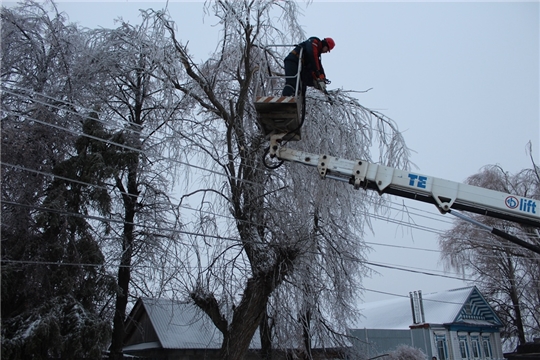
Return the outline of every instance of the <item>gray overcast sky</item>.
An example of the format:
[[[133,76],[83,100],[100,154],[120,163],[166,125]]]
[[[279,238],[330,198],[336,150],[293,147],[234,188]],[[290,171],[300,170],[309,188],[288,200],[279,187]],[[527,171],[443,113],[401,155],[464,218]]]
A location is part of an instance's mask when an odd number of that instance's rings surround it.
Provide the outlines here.
[[[308,36],[332,37],[337,45],[330,54],[323,54],[323,63],[332,87],[360,91],[372,89],[357,95],[363,105],[382,112],[396,121],[409,147],[415,151],[412,158],[420,173],[461,182],[485,165],[496,164],[513,173],[532,165],[525,146],[531,140],[535,161],[540,161],[539,150],[540,128],[539,121],[539,2],[327,2],[315,1],[307,7],[305,2],[298,1],[305,15],[300,20]],[[440,215],[434,206],[396,199],[396,207],[403,203],[410,207],[410,214],[394,210],[389,219],[400,221],[412,219],[420,229],[413,229],[382,220],[375,221],[375,235],[368,236],[367,241],[373,243],[369,261],[438,274],[442,273],[437,246],[437,232],[450,227],[451,217]],[[202,3],[173,1],[167,6],[179,29],[182,41],[189,41],[189,46],[197,61],[205,59],[216,47],[218,36],[213,19],[203,14]],[[139,24],[138,8],[163,9],[165,2],[129,2],[59,2],[59,9],[69,15],[70,20],[86,27],[116,27],[112,19],[121,17],[133,24]],[[365,301],[390,297],[379,292],[406,295],[411,291],[433,292],[463,286],[463,281],[375,267],[382,275],[365,280]],[[430,250],[410,250],[402,247],[412,247]],[[403,248],[378,245],[389,244]]]

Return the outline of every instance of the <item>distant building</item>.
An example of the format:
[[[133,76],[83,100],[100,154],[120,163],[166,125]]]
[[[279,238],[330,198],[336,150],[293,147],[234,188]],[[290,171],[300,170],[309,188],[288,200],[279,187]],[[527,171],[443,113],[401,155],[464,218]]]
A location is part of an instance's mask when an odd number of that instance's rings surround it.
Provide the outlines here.
[[[362,304],[361,309],[363,317],[349,333],[355,338],[353,346],[370,358],[386,354],[394,350],[400,345],[408,345],[422,350],[430,360],[435,355],[438,360],[487,359],[503,359],[500,331],[502,323],[493,310],[476,287],[467,287],[424,295],[420,292],[411,293],[409,298],[394,298],[389,300]]]
[[[166,299],[159,299],[139,298],[126,321],[126,336],[123,350],[125,354],[155,359],[210,359],[217,358],[222,341],[222,334],[213,324],[205,313],[192,304]],[[249,357],[246,359],[258,359],[258,357]],[[260,348],[259,344],[255,343],[254,347]]]
[[[314,359],[334,359],[343,358],[345,350],[354,350],[350,353],[360,354],[367,359],[387,354],[401,345],[408,345],[422,350],[430,360],[434,355],[439,360],[463,360],[503,359],[500,337],[501,322],[475,286],[424,295],[419,292],[413,293],[410,298],[397,298],[362,305],[363,318],[349,334],[353,337],[351,349],[313,349]],[[203,359],[218,359],[222,341],[222,334],[213,324],[205,313],[192,304],[172,300],[140,298],[136,303],[126,321],[126,333],[124,353],[149,359],[171,359],[180,360]],[[261,343],[257,332],[252,340],[246,360],[260,359]],[[287,359],[287,353],[276,353],[276,359]]]
[[[126,320],[126,335],[123,350],[125,354],[146,359],[161,360],[211,360],[218,359],[223,337],[221,332],[214,325],[206,314],[193,304],[173,300],[140,298],[136,303]],[[343,355],[340,349],[325,348],[327,349],[312,349],[313,359],[342,359]],[[259,332],[257,331],[252,340],[245,360],[261,359],[261,346]],[[300,353],[294,349],[287,353],[275,351],[275,359],[290,359],[289,355],[295,352]]]

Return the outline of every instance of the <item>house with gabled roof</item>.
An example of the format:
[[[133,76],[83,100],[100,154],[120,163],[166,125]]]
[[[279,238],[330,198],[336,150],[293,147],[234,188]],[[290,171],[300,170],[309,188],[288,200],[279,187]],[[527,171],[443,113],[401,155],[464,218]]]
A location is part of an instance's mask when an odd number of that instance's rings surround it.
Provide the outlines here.
[[[126,321],[126,335],[123,349],[124,354],[153,359],[173,359],[180,360],[203,359],[217,359],[223,338],[221,332],[215,327],[206,314],[193,304],[169,299],[161,299],[139,298]],[[260,343],[258,337],[254,337],[250,346],[251,352],[245,359],[259,359],[256,349],[260,349]]]
[[[464,360],[503,359],[500,331],[503,324],[477,288],[473,286],[429,294],[418,292],[411,293],[409,297],[401,297],[361,305],[362,318],[350,332],[352,344],[351,353],[361,354],[366,358],[373,358],[395,351],[401,344],[421,349],[430,360],[434,355],[439,360]],[[175,359],[180,360],[203,359],[217,359],[222,341],[222,335],[205,313],[191,303],[180,302],[175,300],[140,298],[135,305],[126,321],[126,335],[124,349],[125,354],[152,359]],[[316,358],[342,358],[345,349],[320,349],[314,352]],[[260,337],[256,334],[252,340],[246,360],[260,359]],[[276,354],[280,358],[287,358],[287,354]]]
[[[124,354],[147,359],[171,360],[220,359],[219,354],[222,343],[223,335],[215,326],[204,312],[192,303],[181,302],[177,300],[161,299],[139,298],[126,320],[126,333],[123,350]],[[333,359],[344,358],[341,349],[330,348],[312,350],[313,359]],[[244,359],[249,360],[261,359],[261,344],[258,330],[251,341],[248,353]],[[290,352],[275,351],[275,359],[287,359],[302,353],[292,348]]]
[[[429,294],[418,292],[411,293],[409,297],[394,298],[388,300],[362,304],[361,309],[362,317],[350,332],[354,339],[354,347],[358,348],[368,359],[391,352],[401,345],[406,345],[421,349],[430,360],[434,355],[439,360],[486,359],[503,359],[500,331],[502,322],[476,287],[473,286]]]

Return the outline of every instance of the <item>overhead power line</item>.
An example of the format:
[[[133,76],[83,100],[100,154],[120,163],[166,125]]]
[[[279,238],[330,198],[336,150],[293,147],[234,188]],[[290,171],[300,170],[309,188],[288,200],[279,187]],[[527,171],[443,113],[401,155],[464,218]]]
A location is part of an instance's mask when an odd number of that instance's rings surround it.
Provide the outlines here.
[[[110,222],[120,224],[127,224],[123,219],[103,217],[92,215],[86,215],[69,211],[50,208],[29,204],[22,204],[15,202],[4,200],[3,203],[15,206],[24,207],[44,212],[52,212],[61,214],[67,216],[72,216],[105,222]],[[135,222],[133,225],[155,231],[160,231],[177,232],[181,234],[185,234],[210,237],[223,238],[223,237],[201,234],[175,229],[159,227],[153,227],[148,225]],[[431,228],[414,225],[407,222],[393,220],[392,222],[404,227],[414,228],[420,230],[440,234],[441,232]],[[233,217],[220,214],[214,212],[191,208],[185,205],[181,205],[180,207],[187,210],[205,213],[212,216],[221,217],[234,221]],[[398,248],[436,252],[440,252],[439,250],[416,248],[397,245],[386,245],[378,243],[368,242],[363,242],[368,245],[383,246]],[[492,245],[491,242],[478,239],[476,243],[481,244]],[[379,220],[381,217],[377,215],[369,213],[364,214]],[[501,244],[500,246],[511,248],[511,244]],[[227,239],[232,240],[241,241],[238,239],[228,238]],[[423,215],[419,214],[417,215],[421,217]],[[174,204],[166,204],[170,206]],[[255,225],[262,225],[260,224],[252,224]]]
[[[25,117],[41,124],[74,133],[79,136],[85,136],[93,139],[97,141],[102,141],[109,144],[124,148],[131,151],[139,152],[142,154],[148,155],[145,151],[122,144],[116,143],[110,140],[98,138],[82,132],[46,122],[41,121],[41,120],[25,116]],[[70,112],[76,115],[76,116],[86,118],[95,121],[102,121],[92,117],[84,116],[72,110],[50,104],[46,102],[40,102],[40,100],[33,97],[15,92],[5,87],[4,84],[5,91],[15,96],[24,97],[30,101],[41,103],[42,105],[51,107]],[[187,163],[174,159],[154,154],[155,157],[159,160],[165,160],[178,163],[179,164],[195,168],[199,170],[206,171],[222,176],[228,177],[233,174],[227,174],[219,172],[199,166]],[[63,103],[71,107],[75,107],[76,105],[63,100],[60,100],[47,95],[35,92],[32,90],[22,88],[15,85],[11,85],[11,88],[19,89],[33,95],[41,96],[57,102]],[[239,181],[247,182],[245,179],[236,178]],[[258,184],[247,181],[248,182],[254,185],[261,185]],[[19,114],[11,112],[17,116],[21,116]],[[127,130],[124,126],[121,130]],[[92,112],[89,108],[85,110]]]
[[[112,145],[147,156],[150,155],[144,150],[127,145],[119,143],[87,134],[79,130],[69,129],[59,125],[53,124],[25,115],[25,118],[43,125],[66,131],[78,136],[83,136],[94,140],[103,142]],[[233,176],[232,174],[228,174],[214,170],[173,158],[155,154],[153,156],[157,161],[164,160],[181,165],[189,167],[223,177],[235,179],[235,180],[257,186],[263,186],[261,184]],[[5,111],[5,112],[14,114],[18,116],[20,115],[9,111]],[[388,218],[386,220],[390,222],[396,222]],[[414,229],[417,225],[411,225]],[[393,208],[399,211],[400,209]]]
[[[146,153],[139,149],[108,141],[108,140],[90,136],[79,131],[68,129],[64,127],[55,125],[50,123],[41,121],[37,119],[26,117],[27,118],[42,124],[66,131],[71,131],[75,134],[81,136],[86,136],[95,140],[126,148],[128,150],[133,151],[137,151],[141,153]],[[209,171],[221,176],[229,177],[227,174],[213,171],[205,168],[186,163],[181,163],[187,166],[191,166],[200,170]],[[407,225],[412,228],[416,228],[424,230],[422,226],[412,225]],[[191,233],[191,235],[212,237],[207,235]],[[378,266],[387,267],[388,265],[372,263]],[[78,181],[76,180],[63,178],[67,181]],[[172,160],[171,158],[162,157],[165,159]],[[436,233],[437,233],[437,229],[431,229]],[[387,221],[395,222],[396,221],[387,219]],[[408,271],[416,272],[412,270],[408,270]],[[402,222],[402,224],[408,224],[406,223]],[[48,106],[51,104],[45,104]],[[70,215],[76,215],[75,213]],[[79,116],[81,114],[76,114]],[[56,175],[50,174],[52,176]],[[238,239],[235,240],[238,241]]]
[[[443,231],[414,223],[385,217],[377,214],[367,212],[365,215],[372,218],[396,224],[396,225],[433,233],[438,235],[442,234]],[[17,169],[52,177],[79,184],[98,188],[108,190],[106,186],[102,186],[56,175],[49,172],[45,172],[26,168],[21,166],[0,162],[4,166],[8,166]],[[187,210],[205,213],[213,216],[226,218],[230,220],[236,220],[231,216],[229,216],[199,209],[194,209],[185,205],[178,205],[179,207]],[[409,215],[417,216],[421,218],[425,218],[424,214],[417,213],[413,211],[408,211]],[[46,211],[48,209],[36,206],[35,210]],[[65,212],[64,215],[72,215],[77,216],[81,214]],[[479,239],[478,238],[478,243],[490,244],[489,242],[485,242]],[[411,210],[416,210],[421,212],[425,212],[423,210],[411,207]],[[136,223],[134,225],[145,227],[145,225]],[[400,208],[390,207],[398,211],[401,210]],[[438,214],[439,218],[445,215]],[[380,245],[376,243],[370,243],[374,245]],[[505,245],[510,248],[512,245]],[[168,204],[167,205],[173,206],[174,204]],[[263,225],[261,224],[253,224],[256,225]],[[390,203],[394,203],[391,200]]]
[[[435,273],[434,270],[420,269],[408,268],[392,264],[387,264],[368,261],[348,257],[349,260],[358,262],[365,266],[369,266],[385,268],[394,270],[414,273],[431,276],[453,279],[456,279],[464,281],[475,281],[471,279],[466,279],[461,276],[457,276]],[[192,236],[196,236],[208,238],[213,238],[217,240],[240,242],[241,239],[192,232],[175,229],[166,229],[158,227],[154,227],[144,226],[157,231],[163,232],[164,230]],[[69,215],[78,215],[81,217],[88,218],[96,220],[118,222],[123,223],[123,221],[98,217],[89,215],[73,214],[73,213]],[[57,263],[55,262],[51,265],[63,265],[70,266],[68,265],[100,266],[104,266],[102,265],[93,264],[67,263]],[[5,260],[13,263],[28,263],[26,261]],[[191,246],[191,244],[182,242],[176,242],[179,244],[187,246]],[[106,266],[113,266],[117,267],[120,265],[109,265]],[[42,263],[34,261],[29,263]],[[15,203],[7,202],[13,205]],[[57,212],[62,213],[62,211],[58,211]],[[131,265],[135,267],[137,265]]]

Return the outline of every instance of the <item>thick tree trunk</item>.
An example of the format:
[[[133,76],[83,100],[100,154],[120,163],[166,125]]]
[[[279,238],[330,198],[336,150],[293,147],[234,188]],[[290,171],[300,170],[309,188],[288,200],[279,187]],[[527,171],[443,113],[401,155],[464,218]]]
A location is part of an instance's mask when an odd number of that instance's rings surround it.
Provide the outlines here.
[[[280,249],[273,268],[265,272],[260,271],[247,281],[246,289],[239,305],[235,308],[233,318],[228,330],[225,334],[221,350],[221,359],[226,360],[242,360],[249,349],[250,343],[256,330],[260,324],[265,312],[269,297],[274,290],[284,279],[292,269],[294,260],[299,252],[292,249]]]
[[[235,308],[233,318],[228,331],[224,338],[221,351],[221,359],[226,360],[242,360],[249,349],[249,345],[265,311],[269,295],[273,289],[269,289],[264,278],[259,278],[255,279],[253,278],[249,279],[241,303]]]

